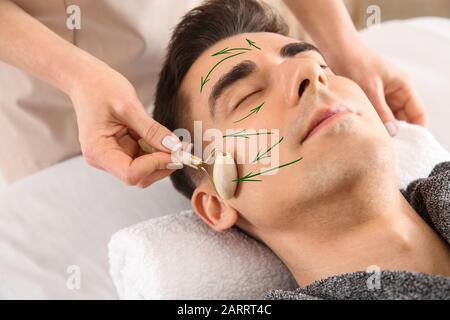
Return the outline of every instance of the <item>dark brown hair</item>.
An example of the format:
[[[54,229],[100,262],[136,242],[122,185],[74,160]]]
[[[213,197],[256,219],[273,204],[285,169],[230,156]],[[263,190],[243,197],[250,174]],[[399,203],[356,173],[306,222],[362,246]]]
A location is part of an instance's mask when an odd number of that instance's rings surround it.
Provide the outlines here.
[[[273,9],[263,2],[254,0],[209,0],[188,12],[176,27],[169,43],[164,64],[159,76],[155,100],[154,119],[172,131],[178,128],[186,127],[189,117],[189,98],[181,95],[179,89],[182,81],[189,69],[199,56],[207,49],[223,39],[242,33],[261,32],[268,32],[287,35],[288,31],[287,24]],[[196,186],[193,169],[186,167],[171,174],[171,179],[176,189],[190,199]]]

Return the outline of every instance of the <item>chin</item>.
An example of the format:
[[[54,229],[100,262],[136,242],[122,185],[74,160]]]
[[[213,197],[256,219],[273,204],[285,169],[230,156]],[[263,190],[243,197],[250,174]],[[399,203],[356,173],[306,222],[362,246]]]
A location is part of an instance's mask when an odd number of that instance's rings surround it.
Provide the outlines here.
[[[333,140],[337,139],[340,141],[352,139],[354,137],[360,135],[362,130],[364,130],[363,122],[359,116],[352,114],[348,114],[337,121],[332,125],[331,125],[322,132],[322,136],[324,139]]]
[[[325,134],[321,136],[322,142],[318,144],[314,150],[304,150],[305,161],[304,166],[304,174],[308,176],[305,181],[314,181],[314,186],[321,194],[333,192],[343,188],[347,188],[358,181],[374,175],[381,175],[395,172],[395,159],[392,142],[383,135],[371,133],[367,128],[363,131],[359,132],[355,129],[342,131],[341,127],[337,125],[337,129],[329,131]],[[341,130],[339,136],[335,133]]]

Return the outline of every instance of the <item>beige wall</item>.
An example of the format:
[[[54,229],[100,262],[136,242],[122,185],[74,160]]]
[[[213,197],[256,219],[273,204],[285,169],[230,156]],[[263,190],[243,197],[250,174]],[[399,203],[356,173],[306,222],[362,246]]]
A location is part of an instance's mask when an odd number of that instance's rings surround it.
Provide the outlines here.
[[[381,22],[396,19],[404,19],[421,16],[441,16],[450,18],[450,0],[344,0],[347,7],[357,28],[360,29],[366,26],[367,15],[366,11],[369,5],[376,5],[380,7],[381,18]],[[282,0],[264,0],[279,10],[287,20],[291,29],[291,36],[302,39],[308,39],[301,27],[295,18],[285,6]],[[315,1],[313,0],[297,0],[300,1]]]
[[[376,5],[380,7],[381,17],[381,21],[386,21],[396,19],[404,19],[421,16],[440,16],[450,18],[450,0],[347,0],[347,5],[354,21],[358,29],[365,27],[367,18],[366,10],[369,5]]]

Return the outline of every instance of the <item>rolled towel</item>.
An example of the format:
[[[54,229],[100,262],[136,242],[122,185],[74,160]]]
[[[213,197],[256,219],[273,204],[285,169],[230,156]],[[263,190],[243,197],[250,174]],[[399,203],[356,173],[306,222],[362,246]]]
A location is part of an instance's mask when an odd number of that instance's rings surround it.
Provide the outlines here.
[[[114,234],[109,244],[110,273],[121,299],[260,299],[266,291],[272,288],[296,288],[295,282],[282,262],[265,246],[236,229],[221,233],[214,232],[189,209],[180,213],[146,221],[124,229]]]
[[[114,234],[109,244],[110,273],[112,277],[120,298],[125,299],[261,299],[266,291],[273,289],[291,290],[297,287],[290,273],[279,259],[265,246],[235,229],[222,233],[217,233],[204,224],[190,209],[189,211],[149,220],[124,229]],[[427,177],[434,166],[441,162],[450,160],[450,155],[432,136],[429,132],[421,127],[401,122],[398,135],[394,139],[397,157],[397,176],[400,188],[405,188],[408,183],[418,178]]]
[[[417,125],[412,125],[400,120],[399,125],[399,130],[397,136],[393,139],[397,158],[396,167],[397,177],[399,188],[404,189],[409,183],[418,178],[427,177],[436,164],[450,160],[450,153],[442,147],[442,145],[433,137],[429,131],[422,127]]]

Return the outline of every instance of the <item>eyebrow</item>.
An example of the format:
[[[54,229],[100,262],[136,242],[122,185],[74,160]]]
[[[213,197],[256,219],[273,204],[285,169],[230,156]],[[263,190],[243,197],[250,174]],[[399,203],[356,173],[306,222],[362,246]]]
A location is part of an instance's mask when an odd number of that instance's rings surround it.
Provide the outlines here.
[[[291,43],[284,46],[280,49],[280,56],[283,57],[292,57],[296,55],[297,54],[308,51],[315,51],[321,54],[318,48],[311,44],[306,42],[298,42],[296,43]]]
[[[209,97],[210,112],[212,117],[214,117],[215,109],[215,104],[218,99],[225,89],[229,87],[237,81],[247,77],[251,74],[257,69],[257,64],[249,60],[245,60],[234,66],[229,72],[228,72],[221,77],[212,88],[211,93]]]
[[[221,77],[212,88],[208,101],[209,103],[210,114],[212,118],[214,118],[215,112],[215,105],[217,101],[224,91],[238,81],[247,77],[253,73],[257,70],[257,64],[250,60],[244,60],[235,66]],[[281,57],[292,57],[300,53],[308,51],[317,51],[320,55],[320,51],[313,45],[305,42],[297,42],[293,43],[289,43],[281,48],[279,53]]]

